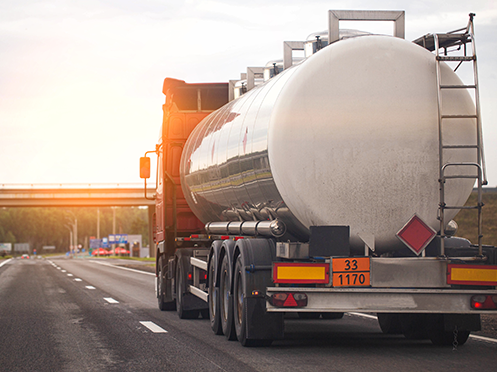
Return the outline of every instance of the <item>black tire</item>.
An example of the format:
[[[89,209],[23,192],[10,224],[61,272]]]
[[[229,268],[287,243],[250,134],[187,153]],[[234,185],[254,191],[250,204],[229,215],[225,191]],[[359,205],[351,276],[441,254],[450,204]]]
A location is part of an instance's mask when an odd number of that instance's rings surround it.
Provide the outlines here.
[[[176,309],[176,304],[174,300],[170,301],[167,301],[167,295],[166,293],[168,286],[171,286],[171,282],[167,279],[166,275],[167,273],[165,260],[164,256],[160,255],[158,262],[158,272],[156,280],[156,290],[158,302],[158,306],[161,311],[170,311]]]
[[[384,334],[402,334],[402,329],[401,322],[399,314],[391,313],[378,313],[377,316],[379,325],[381,329]]]
[[[183,299],[185,294],[186,282],[185,271],[183,267],[181,258],[177,260],[176,275],[176,310],[178,315],[180,319],[197,319],[199,315],[199,310],[184,310],[184,303]]]
[[[427,329],[428,321],[426,314],[400,314],[400,320],[401,324],[402,332],[407,339],[414,340],[420,340],[429,338]]]
[[[454,331],[435,330],[430,332],[429,337],[432,343],[437,346],[443,346],[464,345],[468,339],[471,331],[457,331],[456,336],[454,336]]]
[[[233,302],[231,294],[231,287],[232,279],[231,270],[229,264],[228,256],[225,255],[221,264],[219,292],[220,296],[220,320],[223,333],[227,339],[231,341],[236,340],[236,336],[234,323],[233,318]]]
[[[238,255],[233,276],[234,283],[233,288],[233,315],[236,335],[241,344],[246,347],[257,347],[270,346],[274,340],[266,339],[247,339],[247,305],[245,300],[245,291],[246,275],[241,258],[242,257]]]
[[[298,312],[298,317],[301,319],[318,319],[321,315],[321,313],[317,312]]]
[[[322,313],[321,315],[323,319],[342,319],[344,315],[344,313],[342,312],[324,312],[326,313]]]
[[[216,256],[212,254],[208,275],[208,294],[209,316],[210,320],[211,328],[216,335],[222,335],[223,333],[221,322],[220,307],[219,289],[215,285],[216,281],[215,281],[217,273],[218,262],[216,262]]]

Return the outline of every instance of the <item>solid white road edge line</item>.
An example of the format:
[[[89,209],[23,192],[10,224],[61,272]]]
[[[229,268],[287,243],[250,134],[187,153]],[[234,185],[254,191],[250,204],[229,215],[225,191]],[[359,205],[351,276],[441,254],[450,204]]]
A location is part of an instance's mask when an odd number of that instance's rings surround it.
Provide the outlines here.
[[[154,323],[150,321],[140,321],[140,323],[154,333],[167,333],[167,331],[162,328]]]
[[[98,264],[120,269],[125,270],[131,271],[143,274],[151,275],[155,276],[155,274],[153,273],[148,272],[134,269],[118,266],[110,264],[92,260],[89,261],[92,262],[93,262]]]
[[[475,340],[486,342],[495,343],[497,343],[497,339],[482,336],[474,335],[470,335],[469,337]],[[349,312],[349,314],[357,316],[366,318],[371,319],[377,320],[377,317],[372,315],[360,313],[353,312]]]
[[[116,304],[114,303],[119,303],[118,301],[110,297],[105,298],[103,299],[105,300],[109,303]]]
[[[7,259],[7,260],[1,263],[0,262],[0,267],[1,267],[6,264],[12,260],[12,257],[11,259]]]
[[[497,339],[495,339],[487,337],[475,335],[470,335],[469,337],[476,340],[481,341],[493,343],[497,343]]]
[[[357,316],[366,318],[371,319],[377,320],[377,317],[372,315],[360,313],[354,312],[349,312],[349,314]]]

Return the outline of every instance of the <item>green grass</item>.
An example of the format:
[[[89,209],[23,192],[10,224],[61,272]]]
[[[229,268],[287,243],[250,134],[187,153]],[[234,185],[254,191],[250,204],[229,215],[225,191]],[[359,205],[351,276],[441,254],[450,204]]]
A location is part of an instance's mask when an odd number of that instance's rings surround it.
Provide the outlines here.
[[[497,193],[483,193],[483,200],[484,206],[482,210],[483,222],[483,233],[482,244],[489,245],[497,246]],[[477,220],[478,222],[477,210],[461,210],[454,220],[458,223],[459,227],[456,235],[462,237],[469,239],[473,244],[477,244],[478,240],[477,237],[478,233]],[[466,204],[468,206],[474,206],[477,202],[477,195],[474,191]]]
[[[8,255],[7,255],[3,257],[1,256],[0,255],[0,260],[4,260],[12,258],[14,256]]]

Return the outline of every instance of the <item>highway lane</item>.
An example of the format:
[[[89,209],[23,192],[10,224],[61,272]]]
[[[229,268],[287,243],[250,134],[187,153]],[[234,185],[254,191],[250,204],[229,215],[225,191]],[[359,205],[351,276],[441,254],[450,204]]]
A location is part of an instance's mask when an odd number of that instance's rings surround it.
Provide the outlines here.
[[[270,371],[357,370],[380,371],[394,368],[407,371],[432,370],[442,371],[487,369],[497,363],[497,344],[471,340],[456,350],[432,346],[429,341],[411,341],[399,336],[382,335],[376,320],[348,314],[342,320],[311,320],[287,319],[285,327],[285,340],[277,341],[270,348],[243,348],[236,342],[230,342],[212,333],[208,319],[180,320],[174,312],[162,312],[157,309],[154,293],[154,275],[102,265],[112,260],[53,259],[55,260],[12,260],[0,268],[0,370],[75,371],[164,371]],[[168,333],[154,333],[142,322],[152,322]]]

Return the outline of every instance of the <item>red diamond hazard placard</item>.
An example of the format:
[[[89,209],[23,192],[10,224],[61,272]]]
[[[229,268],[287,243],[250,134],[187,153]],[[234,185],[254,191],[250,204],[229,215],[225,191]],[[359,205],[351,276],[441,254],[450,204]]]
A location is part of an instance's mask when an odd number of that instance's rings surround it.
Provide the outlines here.
[[[412,250],[418,257],[421,253],[437,234],[435,230],[425,223],[420,217],[415,214],[404,226],[400,231],[396,234],[398,238]]]

